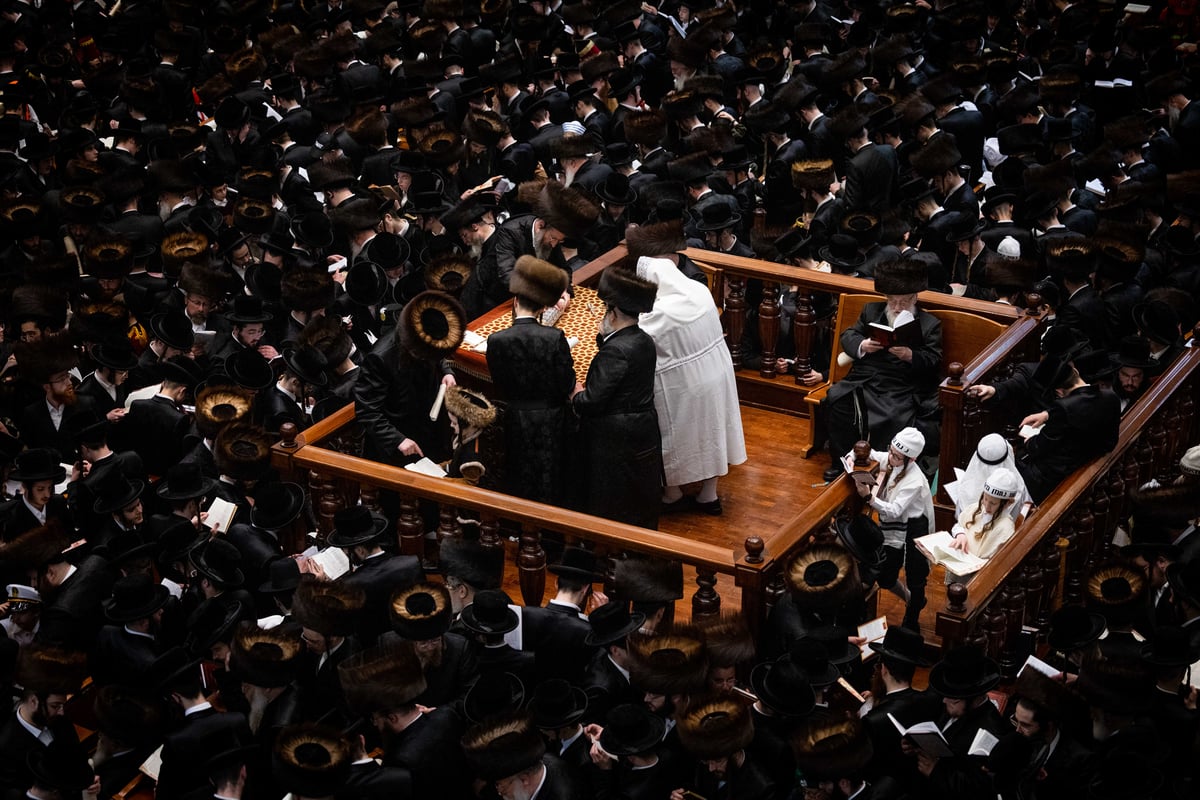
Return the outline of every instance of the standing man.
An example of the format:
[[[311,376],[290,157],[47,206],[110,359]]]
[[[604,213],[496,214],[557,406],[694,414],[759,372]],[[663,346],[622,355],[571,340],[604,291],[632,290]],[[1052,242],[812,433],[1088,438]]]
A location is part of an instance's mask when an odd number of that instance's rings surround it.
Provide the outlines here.
[[[638,327],[638,315],[652,310],[658,286],[625,269],[611,267],[602,274],[597,293],[606,306],[598,338],[598,353],[589,366],[586,383],[576,385],[571,404],[580,418],[589,475],[584,484],[583,510],[592,514],[656,530],[662,489],[662,445],[654,403],[656,353],[653,339]]]

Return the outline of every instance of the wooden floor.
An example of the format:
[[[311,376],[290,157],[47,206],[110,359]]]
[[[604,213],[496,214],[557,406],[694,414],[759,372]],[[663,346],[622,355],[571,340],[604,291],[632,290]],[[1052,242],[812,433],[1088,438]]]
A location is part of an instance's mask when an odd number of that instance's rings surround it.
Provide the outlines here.
[[[807,419],[742,405],[742,418],[748,456],[746,463],[731,467],[729,474],[721,479],[718,488],[724,512],[720,517],[697,513],[665,515],[660,519],[660,531],[733,549],[739,547],[747,536],[757,533],[764,537],[803,509],[825,486],[822,473],[828,465],[828,458],[821,454],[805,460],[801,455],[807,443]],[[929,579],[929,604],[922,614],[922,627],[927,642],[938,642],[932,630],[935,612],[945,604],[942,568],[937,567]],[[739,606],[740,593],[730,576],[719,576],[717,588],[724,613],[734,612]],[[891,624],[900,624],[904,605],[890,593],[880,592],[880,614],[886,614]],[[688,619],[691,613],[690,600],[694,586],[695,570],[685,569],[686,599],[677,604],[677,618]],[[514,558],[510,552],[504,586],[513,598],[520,596]],[[685,492],[692,493],[699,487],[686,487]],[[547,593],[553,593],[552,580],[547,587]]]

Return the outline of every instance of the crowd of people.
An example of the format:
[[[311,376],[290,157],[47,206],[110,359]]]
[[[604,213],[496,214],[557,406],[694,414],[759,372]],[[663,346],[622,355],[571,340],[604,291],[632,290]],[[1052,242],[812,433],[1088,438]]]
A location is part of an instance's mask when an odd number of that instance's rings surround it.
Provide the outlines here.
[[[1197,20],[1189,3],[692,0],[657,6],[635,0],[339,0],[202,4],[191,0],[6,1],[0,11],[0,266],[0,582],[0,677],[15,705],[0,725],[0,792],[16,798],[114,797],[144,769],[160,798],[661,798],[1190,798],[1198,720],[1189,667],[1200,660],[1199,454],[1190,450],[1175,474],[1136,490],[1126,536],[1091,563],[1083,597],[1050,617],[1048,668],[988,658],[974,641],[931,664],[919,630],[929,566],[912,541],[934,527],[929,481],[936,458],[942,328],[916,301],[927,289],[1035,310],[1046,320],[1042,359],[968,392],[1024,430],[1016,447],[987,437],[957,484],[954,548],[986,559],[1019,532],[1019,517],[1083,463],[1115,446],[1121,417],[1182,352],[1198,317],[1200,113],[1194,105]],[[843,452],[865,438],[883,469],[858,489],[872,515],[840,520],[839,543],[808,549],[786,568],[787,590],[756,637],[736,617],[677,625],[672,610],[684,593],[679,563],[619,557],[605,596],[606,566],[582,548],[555,549],[556,597],[543,607],[515,605],[502,591],[503,550],[450,538],[433,562],[395,553],[396,497],[341,511],[320,555],[285,553],[281,531],[311,527],[312,498],[271,470],[270,448],[285,424],[301,429],[353,401],[365,457],[399,466],[428,460],[485,487],[653,529],[662,513],[723,514],[718,479],[747,458],[729,347],[705,274],[681,252],[690,247],[874,279],[881,295],[846,332],[820,331],[804,384],[819,385],[834,350],[851,364],[820,410],[837,476]],[[782,372],[796,368],[791,327],[800,307],[829,319],[838,300],[747,282],[743,363],[774,351]],[[550,323],[574,302],[573,272],[624,240],[628,253],[599,277],[596,354],[579,380],[568,338]],[[511,304],[512,327],[488,337],[489,390],[459,386],[450,360],[474,318]],[[905,599],[906,616],[878,642],[857,637],[874,586]],[[778,332],[759,326],[763,297],[776,297]]]

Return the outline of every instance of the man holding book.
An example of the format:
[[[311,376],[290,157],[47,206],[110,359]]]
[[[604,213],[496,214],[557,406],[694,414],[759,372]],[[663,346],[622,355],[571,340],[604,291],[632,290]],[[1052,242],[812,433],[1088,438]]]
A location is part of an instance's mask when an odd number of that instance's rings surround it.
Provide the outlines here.
[[[925,266],[913,261],[895,260],[876,265],[875,290],[886,296],[886,302],[866,303],[856,323],[841,334],[839,360],[853,361],[848,374],[830,388],[824,405],[833,464],[825,477],[830,481],[843,471],[839,458],[861,439],[868,439],[875,450],[885,450],[897,432],[912,425],[922,431],[927,441],[936,442],[939,436],[937,392],[942,354],[941,321],[917,308],[917,294],[928,288]]]

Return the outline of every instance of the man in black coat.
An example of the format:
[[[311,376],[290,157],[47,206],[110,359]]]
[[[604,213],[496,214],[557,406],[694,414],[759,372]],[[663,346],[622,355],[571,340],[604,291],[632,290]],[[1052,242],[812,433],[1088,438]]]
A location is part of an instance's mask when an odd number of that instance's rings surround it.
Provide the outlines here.
[[[137,363],[137,359],[128,345],[100,343],[91,349],[91,356],[96,365],[95,370],[84,378],[76,389],[76,396],[89,399],[98,413],[105,415],[117,408],[123,408],[129,392],[126,383],[128,373]]]
[[[487,361],[497,398],[509,403],[505,418],[505,458],[504,473],[509,493],[539,502],[558,505],[564,503],[565,479],[565,445],[567,433],[569,396],[576,379],[570,348],[561,329],[539,324],[535,315],[559,302],[569,283],[566,271],[529,255],[517,259],[508,288],[515,293],[513,326],[488,336]]]
[[[1039,433],[1025,440],[1025,453],[1016,463],[1035,504],[1042,502],[1062,480],[1092,459],[1111,451],[1117,444],[1120,421],[1120,403],[1112,391],[1085,383],[1074,366],[1068,363],[1062,364],[1046,359],[1049,378],[1042,384],[1057,397],[1047,411],[1027,417],[1022,423],[1040,429]]]
[[[203,371],[194,360],[186,356],[176,356],[158,364],[162,387],[152,398],[133,401],[129,411],[122,419],[116,433],[120,441],[142,455],[145,469],[150,476],[161,476],[183,456],[182,446],[184,437],[191,428],[191,418],[179,407],[187,394],[203,377]]]
[[[1088,244],[1077,237],[1062,240],[1050,245],[1045,251],[1047,268],[1063,284],[1065,300],[1057,307],[1055,324],[1069,327],[1088,340],[1092,349],[1110,349],[1109,332],[1106,327],[1106,311],[1103,301],[1091,284],[1089,276],[1093,268],[1094,261]]]
[[[592,593],[592,582],[604,582],[593,555],[582,548],[569,547],[564,550],[562,561],[549,567],[549,571],[556,576],[556,595],[543,607],[523,606],[521,610],[522,650],[531,651],[536,655],[535,668],[540,679],[559,678],[577,682],[597,649],[585,642],[591,631],[584,610]]]
[[[497,794],[504,800],[536,796],[540,800],[575,800],[586,795],[583,787],[577,785],[567,765],[560,759],[547,753],[544,740],[529,718],[519,718],[515,721],[501,719],[483,723],[471,729],[462,741],[462,749],[465,754],[470,771],[477,778],[493,785]]]
[[[67,560],[79,556],[81,548],[69,536],[62,534],[50,534],[52,541],[48,541],[41,567],[41,588],[48,598],[43,607],[40,627],[34,640],[74,649],[90,650],[103,623],[103,602],[110,597],[113,580],[105,559],[95,555],[84,556],[76,565]]]
[[[774,783],[769,773],[746,750],[754,735],[749,707],[733,697],[720,697],[690,709],[680,717],[676,726],[681,743],[697,762],[694,773],[685,779],[686,787],[703,797],[724,800],[767,800],[785,795],[786,791]]]
[[[601,323],[598,352],[589,366],[586,383],[577,386],[572,398],[573,409],[580,417],[585,457],[580,460],[589,467],[581,506],[585,512],[632,524],[656,529],[660,502],[662,465],[661,440],[653,399],[656,353],[653,340],[637,326],[638,314],[651,311],[658,286],[624,270],[608,269],[602,274],[598,291],[607,308]]]
[[[249,745],[252,735],[245,715],[237,712],[219,712],[207,701],[204,695],[200,660],[191,658],[181,646],[166,652],[156,660],[146,678],[146,683],[162,690],[183,712],[183,721],[165,737],[161,753],[162,764],[155,791],[166,797],[183,797],[208,785],[208,775],[204,768],[205,762],[231,741]]]
[[[363,734],[353,731],[348,737],[354,759],[343,787],[335,796],[336,800],[410,800],[414,799],[412,774],[407,770],[397,767],[384,767],[368,755]]]
[[[362,589],[366,595],[366,603],[360,621],[360,639],[365,644],[372,644],[379,636],[390,628],[389,611],[392,592],[415,585],[424,579],[424,573],[418,557],[386,553],[379,544],[392,526],[385,517],[373,513],[361,505],[336,512],[334,519],[334,529],[329,538],[329,544],[344,550],[354,566],[353,570],[338,578],[340,582]]]
[[[624,602],[610,602],[600,607],[589,616],[591,631],[584,641],[586,645],[600,648],[591,659],[580,684],[589,695],[588,721],[601,722],[608,710],[625,703],[641,703],[644,694],[631,686],[629,673],[628,636],[639,629],[646,619],[642,613],[631,613]]]
[[[111,684],[138,685],[160,653],[156,637],[163,615],[163,610],[171,596],[166,587],[155,583],[148,574],[136,573],[116,580],[112,598],[105,602],[105,615],[112,624],[106,625],[100,630],[95,647],[92,651],[92,677],[97,685],[103,687]]]
[[[29,762],[29,756],[54,742],[77,745],[78,741],[74,726],[65,713],[68,696],[79,689],[87,668],[82,659],[71,661],[32,645],[23,649],[18,668],[17,680],[25,685],[15,709],[0,723],[0,791],[11,797],[25,797],[25,792],[32,784],[33,776]]]
[[[392,631],[380,637],[380,646],[391,646],[403,641],[411,642],[424,674],[426,688],[414,700],[421,705],[432,707],[454,704],[461,699],[478,676],[477,647],[465,637],[449,630],[453,615],[450,593],[443,584],[420,583],[393,594],[391,603]],[[447,583],[456,579],[445,572]],[[444,560],[442,565],[445,570],[448,561]]]
[[[65,530],[73,530],[73,521],[68,501],[54,492],[55,486],[63,482],[66,477],[66,471],[58,461],[58,453],[48,449],[33,449],[25,452],[16,458],[16,467],[9,474],[8,478],[21,484],[23,493],[0,505],[0,538],[9,543],[29,531],[51,523]]]
[[[76,461],[74,444],[71,440],[67,423],[73,416],[93,410],[93,401],[76,393],[70,370],[77,365],[78,360],[70,342],[64,335],[42,337],[36,341],[20,343],[13,351],[22,377],[38,388],[40,394],[36,400],[22,409],[17,420],[21,433],[21,439],[30,447],[48,448],[56,452],[60,463],[72,463]]]
[[[362,364],[354,392],[358,421],[366,431],[366,457],[396,465],[427,457],[437,463],[450,457],[450,435],[448,414],[443,406],[434,422],[429,417],[441,385],[449,386],[455,383],[447,358],[457,347],[468,320],[461,306],[448,296],[433,292],[424,292],[413,299],[403,308],[395,334],[382,337]]]
[[[839,125],[849,129],[846,145],[851,154],[845,166],[846,178],[843,198],[849,211],[867,211],[881,216],[891,208],[898,193],[898,177],[899,163],[894,149],[889,145],[879,145],[870,141],[866,131],[865,118],[861,116],[849,121],[839,120]]]

